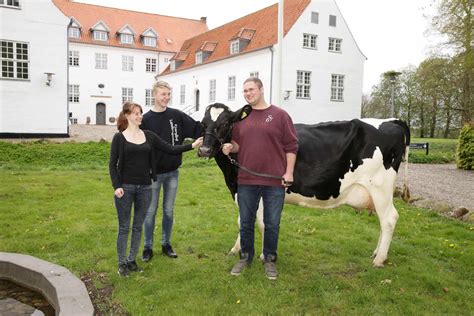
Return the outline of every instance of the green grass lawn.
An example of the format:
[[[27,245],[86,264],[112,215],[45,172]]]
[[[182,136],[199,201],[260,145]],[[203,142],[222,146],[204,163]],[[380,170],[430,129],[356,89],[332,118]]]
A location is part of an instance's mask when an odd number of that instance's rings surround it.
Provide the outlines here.
[[[237,278],[228,274],[237,257],[226,256],[237,235],[237,211],[215,162],[196,158],[194,153],[186,154],[181,172],[173,234],[173,245],[179,256],[175,261],[158,254],[147,265],[138,260],[145,272],[121,279],[117,274],[116,242],[117,222],[107,165],[109,143],[14,145],[0,142],[0,251],[25,253],[65,266],[77,275],[102,275],[94,280],[98,288],[109,282],[113,288],[112,304],[120,306],[132,315],[182,314],[249,314],[426,315],[472,315],[474,304],[472,298],[474,279],[474,227],[412,206],[397,200],[396,205],[400,215],[385,269],[372,268],[370,256],[376,245],[379,229],[377,217],[359,214],[346,207],[330,210],[317,210],[285,205],[280,232],[278,269],[281,275],[277,281],[266,280],[262,264],[256,260],[250,269]],[[161,221],[157,220],[156,240],[160,239]],[[262,242],[258,237],[257,250]]]
[[[414,163],[455,163],[456,159],[456,149],[458,141],[457,139],[450,139],[428,138],[412,138],[410,143],[429,143],[429,153],[430,154],[426,155],[426,149],[411,149],[409,153],[409,162]]]

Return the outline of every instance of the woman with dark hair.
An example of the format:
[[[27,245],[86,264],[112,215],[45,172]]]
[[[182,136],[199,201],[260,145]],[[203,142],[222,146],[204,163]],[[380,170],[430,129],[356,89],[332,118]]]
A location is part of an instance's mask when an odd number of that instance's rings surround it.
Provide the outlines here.
[[[138,267],[135,259],[139,249],[143,224],[151,199],[151,179],[157,180],[154,159],[157,150],[172,154],[179,154],[201,145],[202,138],[198,139],[191,144],[186,145],[172,146],[152,132],[147,130],[141,130],[139,127],[142,121],[142,109],[140,105],[132,102],[125,102],[119,116],[117,124],[119,132],[114,135],[111,145],[109,167],[109,171],[115,193],[115,204],[117,211],[119,226],[117,242],[118,264],[118,272],[120,276],[128,276],[130,272],[141,271]],[[130,250],[128,258],[126,254],[131,215],[132,204],[134,208]]]

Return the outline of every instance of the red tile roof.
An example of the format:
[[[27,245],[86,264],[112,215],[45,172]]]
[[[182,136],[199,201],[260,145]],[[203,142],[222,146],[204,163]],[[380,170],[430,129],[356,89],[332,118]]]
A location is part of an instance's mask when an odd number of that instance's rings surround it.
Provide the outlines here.
[[[231,56],[230,55],[230,40],[237,38],[245,40],[251,39],[248,44],[241,53],[249,52],[267,47],[277,43],[278,7],[278,3],[268,7],[204,33],[196,36],[185,41],[180,49],[180,58],[187,52],[188,55],[185,61],[177,68],[175,72],[195,66],[195,52],[201,50],[205,42],[214,42],[218,43],[211,55],[201,64],[205,64]],[[312,0],[284,0],[284,34],[285,36]],[[169,65],[161,74],[166,74],[170,73]]]
[[[54,4],[68,17],[74,17],[82,26],[80,39],[69,38],[72,42],[91,43],[101,45],[125,47],[132,47],[141,49],[172,52],[177,52],[180,48],[185,40],[198,34],[209,31],[205,20],[195,20],[133,11],[74,2],[69,0],[53,0]],[[102,21],[110,28],[109,39],[107,42],[96,41],[92,39],[91,27],[95,25],[98,21]],[[126,25],[128,25],[137,33],[134,39],[134,45],[121,44],[117,32]],[[156,48],[145,46],[142,43],[140,35],[151,27],[159,34]]]

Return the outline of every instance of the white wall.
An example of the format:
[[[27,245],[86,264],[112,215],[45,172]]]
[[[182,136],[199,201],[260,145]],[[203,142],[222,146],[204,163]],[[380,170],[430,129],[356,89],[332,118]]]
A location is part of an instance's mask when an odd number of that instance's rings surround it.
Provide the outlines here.
[[[0,133],[68,134],[67,87],[67,26],[69,21],[50,0],[22,0],[20,9],[5,7],[0,7],[1,23],[0,39],[14,41],[25,42],[29,44],[29,80],[20,80],[0,79]],[[55,73],[50,86],[45,85],[46,72]]]
[[[159,76],[157,80],[163,80],[169,83],[173,89],[171,107],[182,109],[191,105],[195,105],[195,93],[198,88],[200,92],[200,110],[192,115],[196,119],[202,119],[206,107],[210,104],[209,99],[209,92],[210,80],[216,79],[216,103],[222,103],[234,110],[241,108],[246,102],[243,96],[243,82],[250,76],[250,72],[259,71],[259,77],[264,83],[266,101],[270,100],[271,50],[267,48],[254,52],[240,55],[207,64],[197,65],[188,69],[165,75]],[[235,101],[228,100],[228,76],[235,76],[236,80]],[[183,83],[186,87],[186,98],[184,106],[180,104],[180,87]]]
[[[133,88],[133,101],[140,104],[145,108],[145,89],[151,89],[155,81],[154,77],[158,72],[153,73],[147,72],[145,66],[146,58],[154,58],[159,60],[157,67],[162,71],[167,65],[164,60],[166,58],[171,58],[174,54],[129,48],[112,47],[108,46],[85,44],[70,42],[70,51],[79,51],[79,67],[71,66],[69,68],[70,78],[68,83],[79,85],[80,97],[79,103],[70,103],[70,111],[79,124],[85,124],[88,116],[90,119],[90,124],[96,124],[96,103],[104,103],[106,107],[106,124],[116,124],[109,121],[109,117],[117,117],[121,109],[122,103],[122,87]],[[95,53],[107,53],[107,69],[95,69]],[[133,71],[122,71],[122,55],[133,56]],[[102,83],[105,87],[102,89],[97,86]]]
[[[292,116],[294,122],[301,123],[315,123],[324,121],[343,120],[360,118],[362,94],[363,70],[364,57],[357,46],[341,14],[333,0],[318,0],[310,3],[284,39],[282,91],[291,90],[289,99],[283,101],[282,107]],[[311,88],[310,93],[311,99],[296,99],[297,70],[311,71]],[[331,84],[331,74],[344,74],[344,93],[343,102],[330,100]],[[317,34],[317,49],[302,48],[303,40],[303,33]],[[342,38],[342,53],[328,52],[328,37]],[[319,24],[311,23],[311,11],[319,13]],[[329,26],[329,15],[335,15],[337,20],[336,27]]]

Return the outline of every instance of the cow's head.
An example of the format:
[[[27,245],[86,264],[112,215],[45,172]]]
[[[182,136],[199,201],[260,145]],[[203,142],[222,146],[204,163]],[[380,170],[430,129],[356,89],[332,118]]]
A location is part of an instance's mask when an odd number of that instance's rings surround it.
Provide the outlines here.
[[[250,105],[246,105],[241,109],[233,113],[225,104],[218,103],[207,106],[202,123],[205,131],[203,143],[198,152],[199,157],[207,157],[211,158],[216,156],[220,149],[223,143],[231,142],[232,128],[234,123],[245,118],[250,113],[252,109]]]

